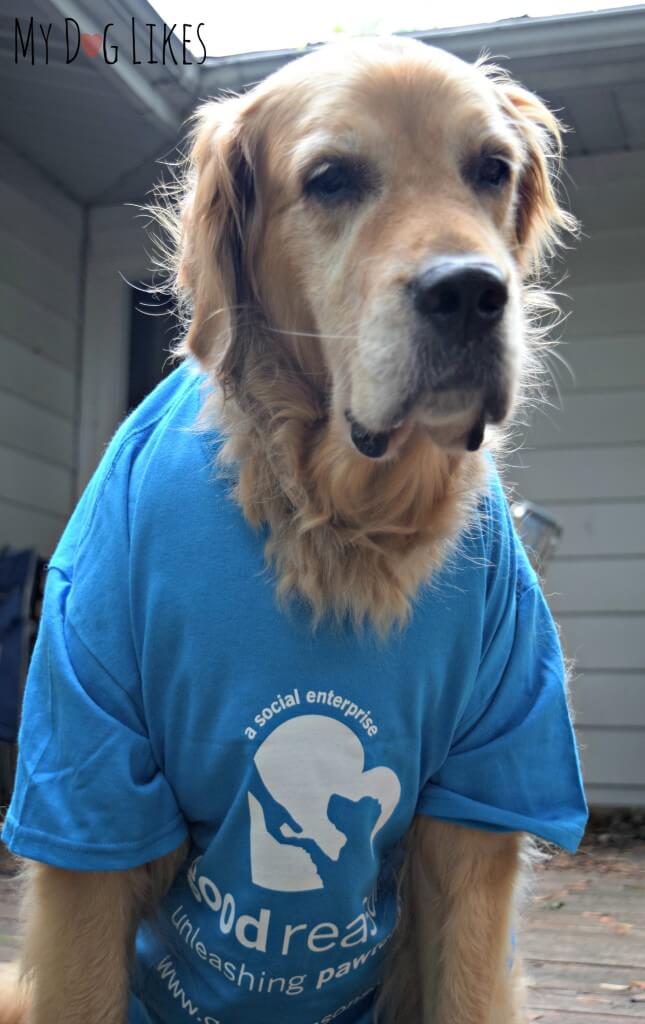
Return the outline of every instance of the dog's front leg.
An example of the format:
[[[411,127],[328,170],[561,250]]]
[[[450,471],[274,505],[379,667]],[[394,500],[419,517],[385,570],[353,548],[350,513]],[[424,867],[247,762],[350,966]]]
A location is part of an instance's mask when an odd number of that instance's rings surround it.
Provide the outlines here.
[[[471,829],[427,818],[418,818],[414,827],[412,856],[417,862],[413,872],[421,890],[412,896],[425,902],[417,907],[417,950],[424,1024],[520,1024],[519,964],[510,965],[510,939],[513,923],[514,899],[520,868],[521,836],[517,833],[495,833]]]
[[[81,872],[64,870],[35,863],[29,869],[24,965],[30,978],[31,1006],[29,1024],[125,1024],[128,995],[128,965],[137,918],[136,894],[143,882],[143,869],[115,872]]]
[[[85,872],[65,870],[38,863],[29,864],[25,900],[25,936],[23,966],[28,983],[30,1009],[28,1017],[29,1024],[124,1024],[127,1015],[129,972],[135,933],[139,920],[154,910],[176,873],[185,853],[182,848],[148,865],[123,871]]]

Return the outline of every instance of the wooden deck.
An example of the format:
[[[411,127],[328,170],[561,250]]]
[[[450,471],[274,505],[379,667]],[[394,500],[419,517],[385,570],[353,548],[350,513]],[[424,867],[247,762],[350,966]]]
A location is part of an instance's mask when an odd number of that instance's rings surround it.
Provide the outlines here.
[[[622,1021],[645,1021],[645,842],[625,851],[612,853],[585,847],[574,857],[561,854],[537,873],[523,931],[522,945],[529,984],[529,1020],[550,1024],[612,1024]]]
[[[5,847],[0,842],[0,962],[10,961],[16,957],[18,949],[18,896],[17,887],[14,877],[13,863],[8,854]]]
[[[523,929],[522,945],[529,984],[529,1021],[545,1024],[618,1024],[622,1021],[645,1021],[645,842],[615,854],[586,847],[573,858],[562,854],[537,871]],[[0,855],[0,961],[13,959],[17,951],[17,894],[9,859]]]

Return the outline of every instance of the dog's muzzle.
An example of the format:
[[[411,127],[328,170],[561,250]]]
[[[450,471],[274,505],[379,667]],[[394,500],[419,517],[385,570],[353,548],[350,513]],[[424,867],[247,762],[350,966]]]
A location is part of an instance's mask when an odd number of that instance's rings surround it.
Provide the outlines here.
[[[500,327],[509,298],[508,287],[502,270],[494,263],[477,254],[435,256],[407,285],[406,290],[416,313],[415,348],[418,365],[418,382],[413,394],[408,395],[395,423],[388,429],[370,432],[347,410],[345,415],[351,429],[351,440],[357,450],[367,458],[378,459],[386,454],[393,435],[405,417],[416,407],[432,435],[434,422],[439,443],[458,444],[470,451],[477,451],[483,442],[486,423],[500,423],[507,414],[508,401],[506,394],[503,352]],[[456,441],[450,422],[458,424]]]

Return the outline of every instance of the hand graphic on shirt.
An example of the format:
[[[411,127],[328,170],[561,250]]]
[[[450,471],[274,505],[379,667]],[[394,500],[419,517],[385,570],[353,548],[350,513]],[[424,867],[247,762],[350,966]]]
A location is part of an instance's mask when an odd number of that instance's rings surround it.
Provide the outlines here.
[[[400,799],[400,783],[394,772],[383,766],[364,771],[364,752],[360,740],[348,726],[331,717],[320,715],[303,715],[284,722],[265,740],[255,755],[255,764],[264,788],[270,796],[268,811],[273,818],[277,803],[290,820],[280,824],[280,839],[270,833],[261,800],[250,791],[248,795],[251,832],[251,866],[253,883],[277,891],[303,891],[325,887],[315,862],[337,862],[343,849],[350,843],[352,850],[362,842],[371,842],[390,817]],[[362,828],[361,835],[342,831],[330,818],[330,803],[334,797],[356,804]],[[317,849],[324,858],[311,856]],[[369,813],[375,806],[377,814]]]

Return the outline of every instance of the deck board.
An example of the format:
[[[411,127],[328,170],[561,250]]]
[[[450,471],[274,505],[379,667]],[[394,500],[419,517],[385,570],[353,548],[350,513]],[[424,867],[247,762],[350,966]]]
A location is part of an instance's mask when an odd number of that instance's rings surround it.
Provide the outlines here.
[[[645,1021],[645,843],[621,853],[606,852],[591,848],[574,857],[561,855],[536,872],[532,896],[525,917],[522,946],[528,983],[529,1020],[544,1024],[616,1024],[620,1021]]]

